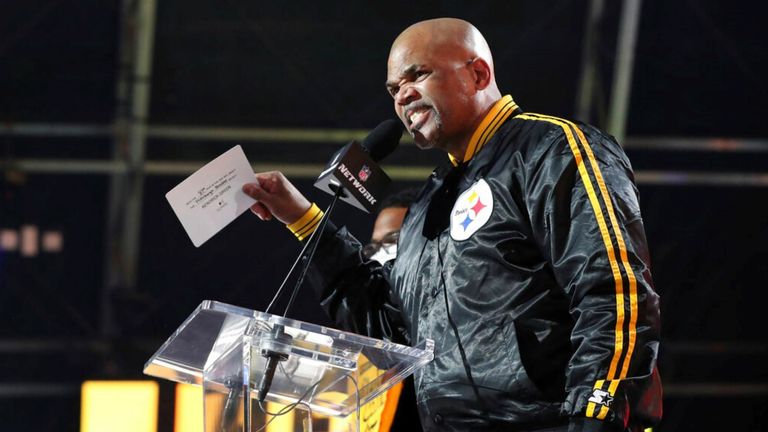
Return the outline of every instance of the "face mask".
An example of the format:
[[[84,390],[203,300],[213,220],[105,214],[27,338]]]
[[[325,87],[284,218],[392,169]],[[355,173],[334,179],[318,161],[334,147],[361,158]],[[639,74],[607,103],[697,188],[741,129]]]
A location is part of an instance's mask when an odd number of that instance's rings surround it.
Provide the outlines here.
[[[397,250],[397,244],[388,247],[384,247],[380,248],[377,252],[370,257],[371,260],[374,260],[382,264],[383,264],[390,260],[395,259]]]

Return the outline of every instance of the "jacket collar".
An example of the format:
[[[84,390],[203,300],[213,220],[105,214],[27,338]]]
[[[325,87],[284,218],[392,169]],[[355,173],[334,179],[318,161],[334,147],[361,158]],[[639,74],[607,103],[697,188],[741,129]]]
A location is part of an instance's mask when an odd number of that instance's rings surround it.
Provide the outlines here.
[[[505,95],[495,103],[476,129],[471,138],[463,159],[460,161],[449,154],[449,158],[453,166],[457,166],[461,163],[467,162],[473,158],[490,139],[498,129],[515,110],[519,109],[518,105],[513,101],[511,95]]]

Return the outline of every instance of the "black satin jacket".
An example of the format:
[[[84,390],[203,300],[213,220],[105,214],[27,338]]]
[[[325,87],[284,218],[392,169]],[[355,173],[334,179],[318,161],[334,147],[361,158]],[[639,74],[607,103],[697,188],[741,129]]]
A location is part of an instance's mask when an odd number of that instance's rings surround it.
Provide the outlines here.
[[[661,417],[661,387],[656,367],[659,339],[659,303],[652,286],[647,247],[631,167],[623,150],[611,137],[592,127],[546,116],[519,113],[508,119],[470,161],[449,169],[434,172],[416,203],[410,207],[400,235],[397,258],[383,266],[361,260],[359,243],[344,229],[326,228],[311,272],[323,306],[338,325],[355,332],[407,343],[429,338],[435,341],[435,360],[416,374],[416,389],[424,430],[529,430],[571,424],[571,430],[631,430],[656,424]]]

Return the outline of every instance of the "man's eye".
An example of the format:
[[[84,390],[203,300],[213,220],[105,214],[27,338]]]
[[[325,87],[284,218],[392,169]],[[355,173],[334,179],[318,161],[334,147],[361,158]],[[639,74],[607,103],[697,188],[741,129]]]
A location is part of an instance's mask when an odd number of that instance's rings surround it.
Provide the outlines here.
[[[415,73],[416,79],[421,78],[427,75],[428,75],[428,71],[418,71]]]
[[[392,97],[395,97],[399,91],[399,87],[390,87],[389,92]]]

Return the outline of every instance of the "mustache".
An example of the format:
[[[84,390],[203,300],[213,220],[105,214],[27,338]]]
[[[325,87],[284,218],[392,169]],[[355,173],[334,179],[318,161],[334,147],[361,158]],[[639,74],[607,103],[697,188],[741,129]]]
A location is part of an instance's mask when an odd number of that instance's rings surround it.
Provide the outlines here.
[[[413,102],[413,103],[406,106],[403,112],[406,118],[409,118],[412,111],[417,109],[426,108],[431,108],[433,107],[429,104],[423,101],[416,101],[418,102]]]

